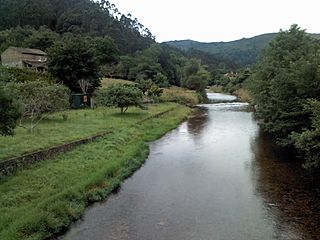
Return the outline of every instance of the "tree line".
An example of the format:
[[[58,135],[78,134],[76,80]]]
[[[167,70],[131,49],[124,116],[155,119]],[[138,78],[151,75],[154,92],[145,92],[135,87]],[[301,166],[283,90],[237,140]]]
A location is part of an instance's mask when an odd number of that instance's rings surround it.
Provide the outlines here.
[[[305,161],[304,167],[315,168],[319,167],[320,159],[320,81],[320,41],[312,37],[302,30],[296,25],[292,25],[290,29],[286,31],[280,31],[276,37],[262,53],[258,62],[254,67],[252,76],[247,83],[253,97],[256,108],[256,115],[260,120],[260,124],[263,130],[273,135],[281,145],[294,151],[299,157]]]

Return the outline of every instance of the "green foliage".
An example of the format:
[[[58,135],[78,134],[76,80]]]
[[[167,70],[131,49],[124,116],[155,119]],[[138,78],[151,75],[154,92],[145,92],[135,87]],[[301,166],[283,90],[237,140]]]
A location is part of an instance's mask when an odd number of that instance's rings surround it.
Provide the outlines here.
[[[154,84],[152,81],[153,80],[147,79],[148,80],[140,79],[136,82],[137,84],[136,86],[142,91],[143,95],[147,95],[146,94],[151,88]]]
[[[190,89],[195,90],[200,93],[204,91],[208,83],[210,77],[210,73],[202,66],[199,60],[195,59],[190,59],[187,63],[184,70],[185,75],[185,79],[184,86],[185,86]]]
[[[134,85],[126,84],[114,84],[106,89],[100,90],[97,94],[97,102],[101,104],[101,105],[115,107],[120,108],[121,113],[122,113],[126,112],[129,107],[133,106],[138,107],[142,107],[143,94],[141,90],[135,86]]]
[[[247,69],[242,69],[241,68],[239,72],[230,72],[216,77],[213,82],[213,85],[219,86],[223,87],[223,91],[226,92],[233,93],[238,90],[244,88],[246,88],[246,83],[250,78],[252,74],[252,72],[250,68],[245,68]]]
[[[18,101],[16,97],[13,96],[11,92],[4,88],[4,87],[0,82],[0,134],[3,135],[13,135],[15,131],[13,131],[17,124],[17,120],[22,116],[23,109],[22,111],[22,106],[21,102]]]
[[[24,124],[20,123],[20,126],[25,128],[31,131],[35,128],[44,117],[44,114],[63,110],[67,109],[69,105],[69,92],[67,88],[63,85],[51,84],[44,82],[40,82],[32,81],[34,82],[12,83],[7,83],[6,90],[14,93],[23,104],[24,108],[24,115],[28,121],[28,124]]]
[[[305,113],[311,113],[311,127],[303,129],[300,133],[295,132],[290,135],[290,140],[293,141],[294,146],[298,149],[301,155],[306,161],[304,165],[307,168],[314,168],[319,167],[320,159],[320,101],[316,100],[309,100],[305,107]]]
[[[89,39],[87,41],[95,56],[99,65],[113,64],[118,62],[119,60],[119,51],[115,43],[114,44],[114,40],[109,37],[98,37],[92,38],[88,37],[87,39]]]
[[[79,80],[83,79],[87,81],[90,85],[88,92],[92,92],[95,89],[100,86],[99,68],[92,52],[88,48],[85,41],[81,41],[81,39],[77,39],[72,36],[70,38],[66,39],[62,42],[56,43],[53,47],[49,49],[49,61],[48,65],[49,71],[53,76],[57,78],[59,82],[69,87],[70,90],[77,93],[81,91],[79,84]]]
[[[182,70],[185,63],[185,58],[182,54],[177,51],[166,45],[158,44],[153,44],[148,48],[143,51],[137,52],[134,57],[122,57],[119,64],[117,68],[118,72],[118,77],[126,79],[134,80],[139,79],[150,79],[160,87],[167,87],[170,85],[175,85],[180,86],[182,79]]]
[[[168,42],[171,45],[179,48],[186,51],[191,51],[196,50],[212,54],[226,64],[227,68],[227,71],[236,69],[233,67],[245,67],[255,63],[262,49],[267,46],[270,42],[275,36],[275,34],[265,34],[251,38],[246,39],[246,38],[234,41],[228,42],[221,42],[203,43],[189,40]]]
[[[283,145],[292,144],[288,140],[288,135],[294,131],[299,132],[302,128],[310,126],[310,121],[308,115],[304,110],[304,104],[308,98],[319,98],[320,94],[320,74],[319,70],[320,56],[320,44],[294,24],[288,31],[281,31],[275,39],[271,42],[269,47],[265,49],[254,71],[252,78],[249,82],[249,87],[257,107],[257,114],[258,118],[262,119],[261,125],[264,130],[273,134],[282,141]]]
[[[39,82],[54,83],[54,79],[48,74],[47,73],[37,72],[33,70],[29,69],[12,68],[0,67],[0,83],[1,81],[14,82]]]
[[[0,9],[0,30],[4,30],[19,27],[25,28],[30,25],[31,28],[38,29],[44,26],[60,34],[71,33],[83,36],[87,34],[98,37],[109,37],[113,39],[122,54],[131,54],[138,50],[144,49],[154,42],[154,38],[149,29],[145,28],[138,20],[130,15],[126,16],[120,13],[115,6],[107,1],[102,0],[98,1],[84,0],[77,1],[73,0],[1,0]],[[2,51],[7,48],[10,40],[12,46],[23,47],[35,45],[38,46],[43,46],[43,49],[48,47],[55,36],[47,31],[44,35],[42,29],[40,35],[32,36],[28,41],[28,37],[32,34],[32,30],[24,39],[22,35],[13,42],[7,37],[7,47],[0,49]],[[2,38],[0,33],[0,45]]]
[[[56,33],[44,26],[43,26],[38,29],[32,31],[32,35],[31,35],[27,38],[24,41],[24,45],[28,47],[28,48],[32,48],[39,49],[46,52],[49,48],[53,46],[55,42],[57,42],[60,38],[60,36]]]
[[[147,93],[148,97],[149,97],[155,101],[158,102],[160,97],[161,97],[162,93],[163,93],[163,89],[158,86],[154,84],[155,85],[152,85],[150,89],[149,89]]]
[[[239,40],[227,42],[221,42],[203,43],[190,40],[176,41],[166,42],[170,45],[178,48],[187,52],[191,52],[192,56],[201,59],[203,63],[204,63],[210,66],[210,72],[211,72],[213,60],[215,58],[220,60],[218,61],[224,63],[226,67],[226,71],[234,70],[238,67],[243,68],[255,64],[259,57],[263,49],[276,37],[277,33],[267,33],[269,34],[264,34],[250,38],[244,38]],[[206,53],[213,54],[214,57],[208,61],[206,55],[202,56],[198,51]],[[308,34],[315,38],[319,38],[319,34]],[[220,69],[215,67],[214,67],[214,69]]]

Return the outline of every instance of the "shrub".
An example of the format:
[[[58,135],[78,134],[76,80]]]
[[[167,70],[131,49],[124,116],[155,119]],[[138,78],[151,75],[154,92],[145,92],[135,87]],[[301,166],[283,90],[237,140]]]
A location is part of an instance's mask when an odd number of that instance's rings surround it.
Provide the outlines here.
[[[0,134],[3,135],[13,135],[14,133],[13,131],[16,126],[17,122],[18,119],[22,116],[23,108],[21,102],[20,102],[12,95],[10,91],[6,91],[3,86],[0,86]]]

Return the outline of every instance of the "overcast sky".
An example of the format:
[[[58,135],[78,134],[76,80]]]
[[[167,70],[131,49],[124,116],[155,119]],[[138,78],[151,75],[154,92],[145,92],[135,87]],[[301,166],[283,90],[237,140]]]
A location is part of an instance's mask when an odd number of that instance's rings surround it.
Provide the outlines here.
[[[177,40],[190,39],[203,42],[228,41],[239,39],[245,37],[252,37],[264,33],[277,32],[281,29],[286,30],[295,22],[303,29],[307,29],[307,32],[314,33],[320,33],[320,0],[219,0],[145,0],[110,0],[110,2],[115,4],[118,8],[120,12],[125,14],[130,13],[140,21],[144,25],[149,28],[156,37],[157,42],[172,40]]]

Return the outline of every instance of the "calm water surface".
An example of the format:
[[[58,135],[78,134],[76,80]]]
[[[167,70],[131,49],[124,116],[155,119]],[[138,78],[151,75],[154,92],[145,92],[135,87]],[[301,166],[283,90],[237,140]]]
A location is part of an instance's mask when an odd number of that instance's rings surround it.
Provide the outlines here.
[[[159,140],[150,144],[151,152],[144,166],[125,182],[119,192],[108,198],[105,202],[96,204],[87,210],[82,220],[75,223],[62,239],[148,240],[244,240],[255,239],[259,240],[282,239],[320,239],[320,211],[315,192],[298,168],[289,164],[283,156],[274,150],[274,146],[262,135],[251,113],[246,111],[247,105],[243,103],[222,103],[201,106],[189,120]],[[224,96],[219,94],[208,97],[223,100],[234,100],[232,96]]]

